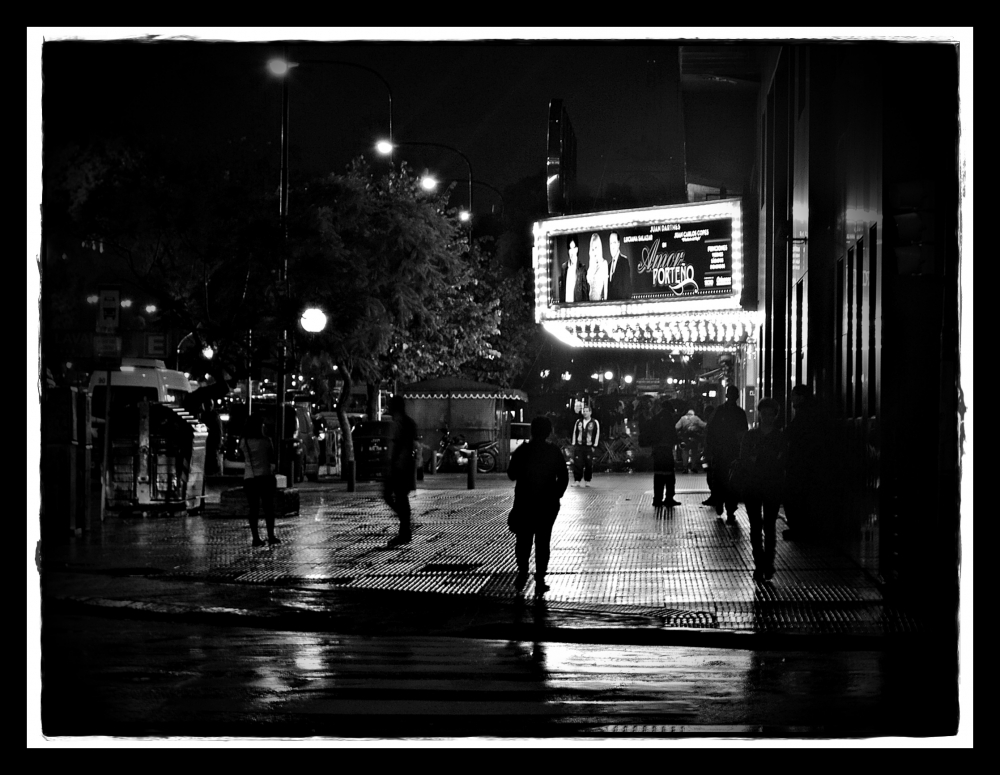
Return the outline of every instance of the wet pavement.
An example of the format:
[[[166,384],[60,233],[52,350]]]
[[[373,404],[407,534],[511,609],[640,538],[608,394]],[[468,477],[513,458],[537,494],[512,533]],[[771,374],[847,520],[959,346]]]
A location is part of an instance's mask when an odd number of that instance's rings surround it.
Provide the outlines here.
[[[166,621],[59,615],[47,617],[42,634],[45,658],[41,697],[43,727],[48,740],[85,737],[90,745],[115,738],[215,738],[298,741],[364,739],[371,744],[394,738],[422,744],[445,738],[474,738],[482,744],[498,740],[572,738],[574,746],[591,738],[631,739],[716,738],[716,745],[744,738],[811,740],[896,737],[940,739],[955,733],[954,684],[942,670],[928,676],[929,655],[912,649],[775,651],[684,646],[598,644],[435,636],[393,636],[273,630]]]
[[[841,550],[826,544],[781,541],[779,528],[775,576],[770,582],[754,583],[746,513],[741,506],[733,527],[701,503],[707,496],[704,475],[679,475],[676,497],[683,505],[667,510],[653,510],[650,474],[597,474],[591,488],[569,487],[553,533],[548,592],[536,605],[532,581],[520,596],[514,590],[513,538],[505,525],[514,492],[505,474],[478,475],[475,489],[468,489],[465,475],[427,475],[412,498],[415,529],[411,544],[386,548],[397,526],[375,483],[360,483],[353,493],[339,479],[299,485],[300,514],[278,519],[279,546],[252,548],[245,518],[222,516],[220,493],[240,480],[212,480],[201,513],[149,516],[112,514],[89,533],[64,545],[46,546],[42,579],[43,611],[137,617],[303,631],[545,640],[559,642],[716,646],[744,648],[875,648],[923,636],[926,628],[916,616],[887,604],[874,580]]]

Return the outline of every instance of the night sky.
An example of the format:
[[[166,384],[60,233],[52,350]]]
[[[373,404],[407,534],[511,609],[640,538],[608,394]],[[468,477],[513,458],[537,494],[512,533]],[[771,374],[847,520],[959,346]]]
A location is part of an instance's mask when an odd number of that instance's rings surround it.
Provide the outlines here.
[[[556,40],[547,43],[500,41],[288,45],[289,59],[349,61],[376,71],[391,86],[393,133],[396,142],[432,142],[457,148],[469,158],[475,179],[500,189],[544,170],[549,100],[561,97],[577,134],[580,184],[598,187],[607,162],[628,149],[621,149],[621,122],[642,122],[642,105],[629,104],[624,97],[647,56],[677,57],[676,41],[647,46],[645,42],[584,43]],[[46,149],[108,136],[138,137],[151,132],[175,133],[206,146],[243,137],[272,143],[277,154],[281,109],[279,81],[264,68],[267,60],[283,51],[280,43],[53,41],[43,47],[43,114]],[[371,145],[388,132],[389,92],[377,76],[357,67],[302,63],[289,85],[291,166],[299,171],[341,172],[349,159],[361,153],[378,160]],[[395,158],[466,182],[469,169],[458,154],[443,150],[403,146]],[[475,196],[485,203],[496,199],[488,189],[476,187]]]

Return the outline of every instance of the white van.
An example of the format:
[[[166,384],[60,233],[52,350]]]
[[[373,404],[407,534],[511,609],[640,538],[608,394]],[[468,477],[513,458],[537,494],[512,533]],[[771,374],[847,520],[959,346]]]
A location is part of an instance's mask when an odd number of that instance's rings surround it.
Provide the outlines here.
[[[111,370],[111,400],[113,405],[136,404],[144,398],[155,402],[181,404],[192,390],[192,385],[184,373],[166,368],[163,360],[143,358],[123,358],[120,368]],[[97,370],[91,376],[89,389],[91,394],[91,411],[94,418],[104,418],[106,397],[105,393],[109,372],[105,370]]]

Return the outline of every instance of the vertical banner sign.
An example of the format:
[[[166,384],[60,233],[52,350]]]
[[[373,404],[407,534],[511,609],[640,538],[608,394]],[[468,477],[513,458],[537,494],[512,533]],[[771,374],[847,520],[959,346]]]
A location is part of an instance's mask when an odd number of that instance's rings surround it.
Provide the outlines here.
[[[120,302],[120,290],[111,288],[102,288],[99,293],[97,332],[102,333],[114,333],[119,329]]]

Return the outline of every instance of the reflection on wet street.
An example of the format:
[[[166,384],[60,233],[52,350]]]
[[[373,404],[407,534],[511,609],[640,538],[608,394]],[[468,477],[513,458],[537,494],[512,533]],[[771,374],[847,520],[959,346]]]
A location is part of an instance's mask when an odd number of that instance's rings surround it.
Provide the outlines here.
[[[930,716],[945,698],[926,682],[911,680],[924,655],[872,651],[768,652],[686,647],[605,645],[434,637],[376,637],[284,632],[56,615],[45,618],[42,709],[44,735],[72,735],[374,738],[417,737],[540,737],[594,735],[773,737],[809,738],[932,734],[935,722]]]

